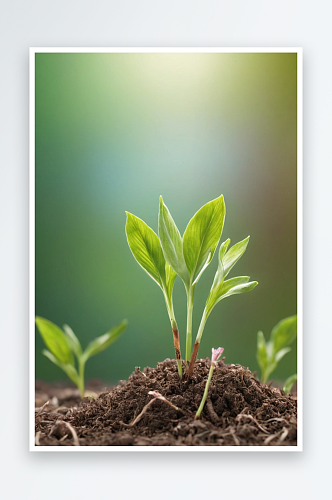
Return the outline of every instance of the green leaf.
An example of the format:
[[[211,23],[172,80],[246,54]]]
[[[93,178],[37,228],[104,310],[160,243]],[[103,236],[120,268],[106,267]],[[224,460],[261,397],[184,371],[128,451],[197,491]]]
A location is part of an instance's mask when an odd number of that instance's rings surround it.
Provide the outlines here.
[[[222,284],[211,290],[207,300],[206,307],[206,312],[208,317],[213,308],[219,301],[232,295],[248,292],[255,288],[258,282],[254,281],[252,282],[248,282],[250,278],[248,277],[238,277],[222,282]]]
[[[47,350],[43,350],[42,353],[56,365],[63,370],[72,381],[78,386],[79,386],[79,377],[77,372],[74,366],[68,363],[64,363],[62,362],[54,356],[51,352]]]
[[[227,240],[220,245],[219,254],[219,262],[222,262],[227,251],[231,240],[228,238]]]
[[[257,350],[256,357],[257,361],[262,373],[262,376],[265,372],[268,364],[268,356],[266,347],[266,343],[264,335],[262,331],[259,331],[257,335]]]
[[[121,324],[111,330],[107,333],[97,338],[90,343],[85,350],[82,356],[82,361],[85,362],[91,357],[99,353],[104,350],[108,347],[116,340],[117,340],[124,331],[127,325],[127,321],[125,319]]]
[[[228,275],[230,271],[238,261],[244,253],[247,247],[249,240],[250,236],[248,236],[248,237],[232,246],[222,258],[222,262],[224,270],[224,278]]]
[[[225,215],[225,205],[223,195],[205,205],[192,217],[185,231],[183,238],[183,253],[187,268],[190,276],[190,280],[192,284],[196,283],[205,269],[212,259],[222,233]]]
[[[290,393],[292,388],[294,384],[297,380],[297,374],[291,375],[293,376],[288,377],[283,388],[283,390],[286,394]]]
[[[270,340],[273,345],[273,350],[275,354],[283,348],[291,343],[296,339],[297,333],[297,316],[296,315],[289,317],[282,320],[273,328],[271,335]]]
[[[64,333],[59,327],[50,321],[40,317],[36,317],[35,321],[44,342],[53,355],[62,363],[68,363],[74,366],[74,359],[72,351],[66,335]]]
[[[289,347],[285,347],[276,353],[274,357],[275,362],[278,363],[287,353],[291,351],[291,348]]]
[[[221,244],[219,252],[218,261],[218,266],[211,289],[216,289],[218,287],[222,286],[225,277],[223,263],[223,258],[227,251],[227,249],[230,243],[230,239],[227,240]]]
[[[146,271],[157,284],[161,287],[165,280],[165,260],[158,236],[154,232],[146,223],[137,217],[127,212],[126,232],[128,243],[133,255],[142,268]]]
[[[170,265],[176,273],[178,274],[187,286],[189,283],[189,275],[183,253],[183,244],[181,235],[167,207],[163,202],[162,196],[160,196],[159,214],[158,223],[158,229],[159,237],[165,259]]]
[[[71,349],[74,353],[76,355],[77,359],[81,356],[82,352],[82,348],[78,338],[76,336],[70,326],[65,324],[64,326],[63,324],[63,329],[67,337],[67,339],[71,348]]]

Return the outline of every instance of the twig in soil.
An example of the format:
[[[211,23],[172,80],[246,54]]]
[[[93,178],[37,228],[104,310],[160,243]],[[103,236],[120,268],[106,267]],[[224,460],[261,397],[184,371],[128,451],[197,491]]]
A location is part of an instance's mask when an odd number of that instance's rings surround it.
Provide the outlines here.
[[[174,405],[163,396],[157,391],[149,391],[149,393],[147,394],[154,396],[154,399],[150,400],[144,407],[140,414],[134,419],[134,421],[129,424],[125,424],[125,423],[121,421],[120,424],[126,427],[132,427],[138,423],[151,405],[157,400],[159,399],[169,404],[172,408],[185,414],[185,412],[179,408]]]
[[[283,427],[282,431],[283,431],[280,437],[279,442],[285,441],[283,440],[286,438],[288,434],[288,429],[284,427]]]
[[[287,423],[287,420],[283,418],[278,418],[277,417],[269,419],[265,422],[277,421],[281,422],[282,421]]]
[[[39,431],[36,433],[35,440],[35,445],[38,446],[40,445],[40,441],[39,441],[40,439],[41,431]]]
[[[230,433],[232,436],[236,445],[239,446],[240,446],[241,443],[240,442],[238,438],[235,433],[234,428],[231,427],[230,429]]]
[[[66,425],[70,431],[72,435],[73,441],[74,446],[80,446],[78,437],[76,432],[74,428],[69,423],[62,420],[57,420],[55,424],[52,428],[49,434],[50,437],[53,433],[57,425],[62,424]]]
[[[185,412],[181,409],[176,406],[169,401],[157,391],[149,391],[149,393],[147,394],[154,396],[154,398],[159,399],[166,402],[167,403],[174,409],[184,414],[185,416]]]
[[[252,420],[257,426],[261,431],[267,434],[271,434],[266,429],[262,427],[252,415],[248,414],[238,414],[236,418],[237,421],[241,419],[242,418],[248,418]]]
[[[36,417],[41,413],[42,413],[44,409],[49,403],[49,401],[47,401],[41,408],[40,406],[38,413],[37,412]]]
[[[269,444],[273,439],[278,437],[279,435],[280,437],[278,441],[279,443],[284,441],[288,434],[288,428],[287,430],[284,426],[281,431],[277,432],[277,433],[272,435],[265,439],[264,444],[265,445]]]

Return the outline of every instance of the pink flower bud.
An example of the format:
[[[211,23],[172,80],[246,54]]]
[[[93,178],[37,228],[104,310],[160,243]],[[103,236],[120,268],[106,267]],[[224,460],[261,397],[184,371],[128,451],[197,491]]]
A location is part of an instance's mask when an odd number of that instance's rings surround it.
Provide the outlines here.
[[[217,349],[212,348],[212,355],[211,359],[212,363],[214,363],[219,359],[222,354],[224,350],[224,348],[220,347]]]

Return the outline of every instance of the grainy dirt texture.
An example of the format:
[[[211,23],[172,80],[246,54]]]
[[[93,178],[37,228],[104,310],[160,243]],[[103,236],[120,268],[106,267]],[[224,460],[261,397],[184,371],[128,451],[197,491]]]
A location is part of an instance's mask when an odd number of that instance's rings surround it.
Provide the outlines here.
[[[246,446],[295,446],[297,442],[297,402],[294,396],[285,395],[281,389],[273,388],[259,382],[250,370],[240,365],[226,365],[220,360],[214,371],[207,401],[199,420],[195,420],[195,415],[203,394],[211,361],[207,358],[196,361],[194,373],[191,379],[179,378],[176,361],[168,359],[158,364],[156,368],[136,369],[127,381],[120,381],[117,386],[100,394],[96,399],[86,398],[76,406],[69,408],[64,401],[61,407],[52,406],[51,402],[42,407],[36,409],[36,445],[57,446]]]

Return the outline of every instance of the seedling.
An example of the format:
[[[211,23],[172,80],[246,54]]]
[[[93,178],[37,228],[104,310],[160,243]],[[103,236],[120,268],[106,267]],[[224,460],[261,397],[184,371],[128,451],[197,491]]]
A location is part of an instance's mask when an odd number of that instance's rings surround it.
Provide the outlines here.
[[[249,235],[247,238],[234,245],[228,250],[230,238],[221,244],[219,254],[218,268],[205,306],[195,342],[190,362],[189,371],[189,376],[192,375],[196,358],[206,322],[216,304],[222,300],[233,295],[251,291],[259,283],[256,281],[249,282],[250,277],[246,276],[235,277],[225,281],[225,278],[244,253],[247,247],[249,240]]]
[[[174,283],[176,274],[171,267],[165,260],[159,239],[153,230],[143,221],[127,211],[126,233],[128,243],[133,255],[139,264],[156,283],[161,289],[163,293],[172,329],[174,345],[179,373],[182,377],[181,354],[179,338],[179,333],[174,313],[172,296]]]
[[[158,227],[159,237],[139,218],[127,212],[126,234],[129,246],[136,260],[141,266],[160,287],[163,292],[173,332],[174,344],[179,374],[182,375],[180,342],[178,330],[173,310],[172,293],[175,279],[177,274],[182,280],[186,289],[187,299],[186,362],[189,367],[187,375],[191,376],[206,321],[215,305],[221,300],[232,295],[252,290],[258,282],[249,282],[249,277],[238,277],[225,281],[225,278],[246,249],[249,237],[235,245],[227,252],[230,241],[229,239],[222,244],[219,253],[219,265],[205,308],[193,351],[192,350],[192,319],[195,288],[202,274],[212,260],[222,233],[225,216],[225,205],[223,195],[203,206],[191,219],[182,237],[166,205],[160,196]]]
[[[127,325],[126,319],[119,325],[108,332],[89,343],[84,352],[77,337],[68,325],[64,325],[62,330],[56,325],[50,321],[40,317],[36,317],[35,321],[44,342],[49,350],[43,350],[43,354],[56,365],[61,368],[76,385],[80,392],[81,398],[83,398],[85,389],[84,375],[85,365],[88,359],[104,350],[117,340],[124,331]],[[77,369],[75,365],[74,355],[77,360]]]
[[[220,197],[204,205],[193,217],[189,222],[182,238],[178,229],[168,209],[160,196],[158,229],[161,246],[166,260],[174,271],[182,280],[186,289],[187,299],[187,321],[186,344],[186,361],[189,363],[192,345],[192,323],[193,305],[195,288],[202,274],[211,261],[221,236],[225,217],[225,204],[222,194]]]
[[[225,349],[220,347],[217,349],[212,348],[211,366],[210,367],[209,373],[204,392],[200,405],[195,416],[195,419],[198,419],[204,407],[207,397],[209,388],[216,363],[222,354],[224,350]]]
[[[287,353],[291,351],[289,344],[295,340],[297,335],[297,315],[292,316],[282,320],[274,327],[271,333],[270,340],[266,342],[263,332],[259,331],[257,335],[257,359],[261,372],[261,382],[266,383],[272,373],[276,368],[279,362]]]

